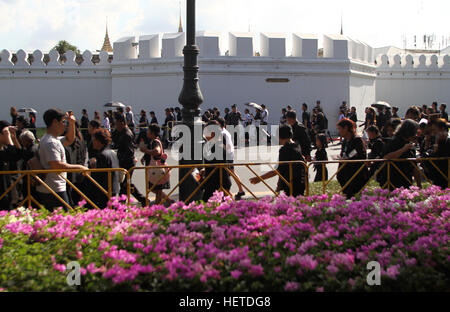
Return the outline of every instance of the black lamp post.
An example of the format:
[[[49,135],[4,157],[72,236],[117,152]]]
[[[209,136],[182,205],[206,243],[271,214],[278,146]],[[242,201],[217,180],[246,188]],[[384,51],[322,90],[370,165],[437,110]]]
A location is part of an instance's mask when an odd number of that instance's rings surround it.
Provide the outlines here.
[[[186,39],[187,43],[183,50],[184,58],[184,81],[183,88],[179,97],[179,103],[183,106],[182,113],[182,120],[183,124],[189,127],[191,138],[191,155],[190,159],[180,159],[179,165],[201,165],[203,162],[203,157],[199,155],[195,155],[194,150],[202,147],[202,137],[195,138],[195,129],[201,129],[202,123],[200,116],[200,106],[203,102],[203,96],[200,90],[198,74],[199,69],[198,60],[199,49],[196,45],[196,41],[195,0],[187,0],[187,30]],[[191,176],[184,181],[180,186],[180,200],[184,201],[191,195],[197,186],[195,179]],[[180,182],[191,169],[179,169],[179,176]],[[192,200],[199,199],[198,196],[194,196]]]

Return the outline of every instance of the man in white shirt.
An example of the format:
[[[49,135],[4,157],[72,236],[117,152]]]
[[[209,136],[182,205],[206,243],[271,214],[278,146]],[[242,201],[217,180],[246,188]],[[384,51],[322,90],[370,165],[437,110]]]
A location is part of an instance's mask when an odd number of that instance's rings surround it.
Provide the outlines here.
[[[66,162],[66,156],[64,146],[70,146],[75,139],[75,127],[76,120],[73,113],[69,114],[56,109],[50,109],[43,114],[44,121],[47,127],[47,131],[41,140],[38,153],[40,162],[42,166],[45,170],[90,170],[86,167],[81,165],[71,165]],[[48,188],[43,185],[38,185],[37,190],[41,202],[51,212],[54,208],[63,206],[63,203],[56,198],[48,189],[53,190],[57,195],[69,205],[71,205],[67,194],[66,181],[67,173],[51,173],[46,175],[44,181]],[[66,128],[66,121],[68,125],[67,133],[65,137],[61,137]]]
[[[226,149],[226,163],[233,164],[234,162],[234,144],[230,133],[226,128],[225,121],[223,118],[219,118],[218,121],[222,129],[222,135],[225,139]],[[241,200],[244,195],[245,197],[245,192],[239,177],[235,171],[233,166],[228,167],[233,174],[231,175],[235,181],[238,187],[239,192],[238,193],[235,197],[236,200]]]

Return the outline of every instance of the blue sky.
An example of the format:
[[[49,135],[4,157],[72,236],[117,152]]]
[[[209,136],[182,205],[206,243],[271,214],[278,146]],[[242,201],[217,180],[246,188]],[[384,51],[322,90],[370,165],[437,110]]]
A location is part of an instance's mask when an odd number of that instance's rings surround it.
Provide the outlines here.
[[[252,32],[284,32],[288,34],[288,42],[292,32],[322,34],[339,32],[342,12],[344,19],[344,30],[346,35],[365,42],[375,47],[390,45],[403,46],[402,36],[406,36],[408,46],[412,45],[414,35],[437,34],[437,42],[442,42],[442,36],[450,37],[449,0],[380,0],[376,1],[360,0],[323,0],[317,1],[285,0],[197,0],[198,30],[206,30],[223,33],[225,45],[228,31],[248,31],[249,26]],[[108,17],[110,34],[112,41],[124,36],[134,35],[136,36],[176,31],[179,17],[179,0],[13,0],[0,0],[0,50],[5,48],[14,51],[22,48],[29,51],[39,49],[47,51],[60,39],[65,39],[83,49],[95,50],[100,48],[104,38],[106,17]],[[185,1],[182,1],[183,21],[185,21]]]

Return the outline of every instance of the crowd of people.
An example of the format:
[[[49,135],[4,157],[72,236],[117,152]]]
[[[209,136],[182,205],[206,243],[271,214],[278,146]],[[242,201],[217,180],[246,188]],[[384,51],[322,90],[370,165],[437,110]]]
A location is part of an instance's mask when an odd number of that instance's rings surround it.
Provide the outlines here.
[[[106,172],[78,173],[91,169],[131,169],[137,165],[136,148],[143,153],[141,165],[164,164],[167,158],[165,151],[172,142],[171,131],[175,124],[182,121],[182,111],[178,108],[166,108],[164,124],[160,126],[154,112],[141,111],[137,122],[131,107],[118,108],[114,111],[105,112],[102,119],[99,112],[95,112],[92,120],[84,108],[79,124],[73,112],[63,112],[57,109],[48,109],[43,116],[47,131],[41,139],[36,136],[36,113],[30,113],[28,119],[18,114],[16,108],[11,108],[12,123],[0,121],[0,171],[35,170],[60,170],[68,173],[50,173],[38,176],[46,185],[35,181],[31,188],[31,195],[51,210],[62,205],[53,192],[61,199],[72,206],[82,199],[78,191],[84,192],[97,207],[106,207],[109,197],[95,186],[93,181],[107,191],[111,185],[111,195],[127,194],[128,181],[120,170]],[[448,135],[448,117],[445,104],[409,108],[402,120],[398,114],[398,108],[382,107],[367,107],[364,122],[359,126],[363,128],[363,135],[358,135],[356,107],[349,108],[345,102],[339,108],[339,120],[337,127],[342,145],[339,160],[395,160],[389,171],[379,162],[368,162],[364,167],[359,163],[340,163],[337,179],[349,199],[359,192],[374,175],[380,186],[391,189],[411,186],[414,180],[420,187],[424,176],[428,178],[436,185],[447,189],[448,160],[412,163],[398,160],[414,158],[450,158],[450,139]],[[290,161],[328,161],[327,147],[329,143],[328,120],[318,100],[311,113],[306,103],[301,105],[302,113],[300,117],[292,107],[283,108],[277,135],[280,143],[279,162]],[[269,112],[266,106],[257,107],[254,114],[247,107],[242,115],[235,104],[230,108],[225,109],[223,118],[217,108],[206,110],[202,117],[205,126],[216,126],[218,130],[204,133],[206,145],[222,149],[222,159],[205,159],[205,164],[228,163],[231,171],[222,171],[222,187],[230,191],[233,179],[239,188],[236,200],[246,195],[242,183],[233,166],[236,140],[226,128],[230,126],[268,125]],[[291,170],[288,165],[280,164],[275,170],[250,180],[254,185],[281,174],[276,189],[296,196],[305,194],[306,170],[301,164],[295,164]],[[18,174],[1,174],[0,179],[0,195],[15,185],[0,201],[0,209],[11,209],[26,198],[28,193],[27,184]],[[207,200],[220,186],[218,172],[213,172],[214,167],[206,167],[200,174],[203,178],[213,175],[204,185],[203,199]],[[156,186],[146,180],[156,197],[156,203],[173,202],[164,191],[170,188],[170,180]],[[315,182],[328,180],[328,168],[321,163],[314,163]],[[133,195],[143,206],[147,199],[135,185],[130,185]],[[284,180],[290,181],[292,176],[293,185],[289,186]],[[212,149],[211,154],[218,154]],[[77,173],[69,172],[76,169]]]

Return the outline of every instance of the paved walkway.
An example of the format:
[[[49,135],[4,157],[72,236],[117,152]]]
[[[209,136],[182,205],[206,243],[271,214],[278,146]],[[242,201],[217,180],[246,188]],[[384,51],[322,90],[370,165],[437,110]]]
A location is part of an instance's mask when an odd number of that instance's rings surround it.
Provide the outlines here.
[[[235,162],[237,163],[250,163],[273,162],[277,162],[278,158],[278,153],[279,147],[259,147],[247,147],[236,151],[236,155],[241,156],[246,156]],[[136,170],[133,177],[133,182],[139,190],[143,193],[145,192],[145,170]],[[237,166],[235,171],[243,182],[249,187],[249,179],[254,176],[252,172],[244,166],[242,167]],[[258,196],[270,195],[273,193],[262,183],[251,186],[251,189],[254,194]],[[341,146],[335,143],[327,149],[329,159],[340,154]],[[262,166],[255,166],[251,168],[260,175],[272,169],[268,166],[264,165]],[[171,186],[173,187],[177,185],[179,180],[178,175],[178,170],[173,170],[171,174]],[[168,162],[169,166],[174,166],[178,165],[176,154],[170,152]],[[332,164],[328,166],[330,177],[336,172],[338,165],[336,164]],[[276,190],[277,177],[267,180],[267,184]],[[142,167],[140,160],[143,154],[139,151],[137,151],[136,156],[138,160],[139,167]],[[231,191],[234,196],[237,192],[238,188],[232,179],[233,184]],[[178,188],[171,197],[176,200],[178,199]],[[310,182],[315,178],[315,172],[311,170],[310,175]],[[247,192],[246,198],[252,196]],[[153,194],[151,194],[149,198],[154,199]],[[315,150],[312,151],[312,157],[315,153]]]

